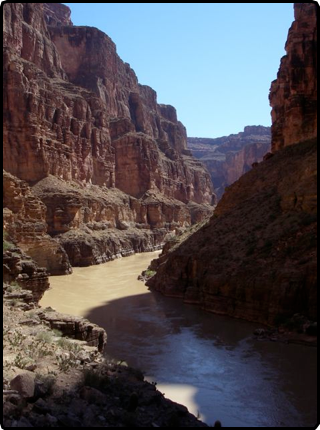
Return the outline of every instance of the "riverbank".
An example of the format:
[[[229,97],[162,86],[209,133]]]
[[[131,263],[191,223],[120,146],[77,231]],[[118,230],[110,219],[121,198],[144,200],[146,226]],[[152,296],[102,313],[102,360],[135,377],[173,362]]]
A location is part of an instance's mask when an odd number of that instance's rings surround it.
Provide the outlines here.
[[[102,353],[106,337],[103,329],[83,318],[57,313],[51,307],[41,308],[31,290],[23,289],[18,282],[27,277],[20,273],[16,280],[4,283],[4,303],[3,307],[4,319],[3,349],[4,365],[3,390],[3,427],[166,427],[170,426],[183,427],[206,427],[183,406],[166,399],[156,388],[155,384],[145,381],[141,372],[115,360],[106,360]],[[12,258],[21,267],[22,257],[17,247],[13,252],[5,250],[7,263]],[[42,279],[45,274],[41,272]]]

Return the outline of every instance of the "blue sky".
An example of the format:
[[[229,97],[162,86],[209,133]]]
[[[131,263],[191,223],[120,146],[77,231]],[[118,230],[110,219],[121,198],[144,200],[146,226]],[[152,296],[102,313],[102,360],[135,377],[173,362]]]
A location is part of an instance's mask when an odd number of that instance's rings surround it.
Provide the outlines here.
[[[96,27],[108,34],[116,44],[118,53],[122,60],[130,64],[136,73],[140,83],[151,86],[158,93],[158,102],[173,105],[177,110],[179,119],[186,127],[189,136],[206,137],[218,137],[241,131],[247,125],[271,125],[270,108],[268,98],[271,81],[275,79],[279,66],[281,57],[286,54],[284,48],[289,28],[293,20],[293,3],[146,3],[64,3],[71,8],[73,25],[86,25]]]

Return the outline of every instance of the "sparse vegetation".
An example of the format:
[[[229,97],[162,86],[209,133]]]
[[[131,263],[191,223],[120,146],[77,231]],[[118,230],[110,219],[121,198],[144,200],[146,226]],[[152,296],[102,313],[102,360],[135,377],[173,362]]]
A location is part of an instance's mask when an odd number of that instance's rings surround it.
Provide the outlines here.
[[[148,268],[145,272],[145,276],[149,278],[155,275],[156,273],[156,271],[150,270]]]
[[[14,247],[13,243],[12,243],[8,240],[6,239],[8,239],[8,235],[6,231],[4,229],[3,232],[3,251],[5,251],[13,248]]]
[[[36,381],[42,385],[42,389],[45,394],[48,395],[52,394],[53,392],[53,388],[56,382],[56,378],[55,375],[51,374],[45,375],[37,373],[36,376]]]
[[[21,291],[22,288],[21,287],[18,283],[17,281],[12,281],[14,282],[11,282],[9,286],[7,288],[7,292],[11,293]]]
[[[26,356],[19,352],[16,356],[13,363],[15,366],[20,368],[23,369],[30,364],[31,364],[31,362],[30,358]]]
[[[57,342],[57,345],[66,350],[70,352],[77,353],[81,350],[81,346],[77,343],[72,341],[65,337],[61,337]]]
[[[37,334],[36,339],[42,342],[46,343],[50,343],[52,342],[52,338],[53,336],[52,332],[44,331],[42,331]]]
[[[52,332],[54,336],[58,337],[62,337],[62,333],[61,331],[57,329],[53,329]]]
[[[105,388],[110,384],[110,380],[108,376],[107,375],[95,370],[88,369],[83,372],[83,382],[85,386],[87,386],[101,390]]]

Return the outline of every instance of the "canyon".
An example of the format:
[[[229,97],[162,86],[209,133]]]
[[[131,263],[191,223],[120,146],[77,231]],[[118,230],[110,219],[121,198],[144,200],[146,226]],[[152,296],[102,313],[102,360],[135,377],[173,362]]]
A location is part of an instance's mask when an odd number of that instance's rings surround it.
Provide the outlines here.
[[[263,355],[269,348],[252,338],[252,322],[271,326],[301,318],[301,337],[311,333],[310,345],[316,344],[317,296],[317,125],[316,117],[317,11],[314,3],[294,4],[295,15],[276,80],[272,82],[269,96],[272,109],[271,148],[269,128],[260,126],[247,126],[242,133],[216,139],[188,138],[173,106],[158,104],[156,91],[140,84],[131,66],[120,59],[113,41],[97,28],[72,25],[70,8],[58,3],[6,3],[3,8],[3,78],[4,88],[3,175],[4,363],[4,423],[6,427],[89,426],[206,427],[186,408],[166,399],[153,382],[146,382],[141,372],[117,360],[109,360],[103,355],[108,335],[98,324],[107,320],[111,331],[117,334],[111,343],[116,355],[125,353],[131,342],[119,340],[126,329],[134,346],[134,325],[138,326],[137,352],[141,346],[156,347],[153,332],[147,343],[148,325],[155,324],[160,334],[160,347],[168,336],[174,352],[181,352],[183,379],[189,358],[175,341],[179,336],[184,346],[197,355],[196,370],[203,366],[196,349],[203,349],[204,358],[218,356],[221,364],[215,367],[212,394],[218,402],[224,387],[219,371],[224,368],[227,374],[239,364],[252,363],[253,376],[248,393],[260,378],[262,399],[267,385],[272,391],[275,385],[264,380],[275,376],[273,368],[267,371],[261,356],[272,362],[275,354]],[[109,304],[105,295],[108,272],[99,277],[100,285],[81,286],[80,302],[87,307],[98,294],[100,301],[85,310],[86,315],[72,316],[38,304],[49,287],[49,275],[68,275],[71,284],[85,270],[104,269],[103,265],[84,268],[113,260],[114,267],[120,268],[121,256],[163,249],[162,253],[142,275],[151,292],[141,282],[132,305],[127,295]],[[299,366],[309,356],[311,369],[306,385],[313,387],[308,394],[307,421],[314,422],[314,353],[305,354],[295,351]],[[238,424],[239,417],[231,412],[229,403],[220,405],[224,420],[231,425]],[[59,276],[55,282],[62,284],[62,301],[72,303],[72,287],[65,293],[65,276]],[[196,338],[200,320],[210,327],[210,335]],[[292,418],[289,401],[283,420],[307,422],[297,414]],[[264,412],[257,421],[253,410],[252,423],[271,424]],[[249,353],[255,350],[259,353],[258,367]],[[227,325],[230,329],[225,342],[219,338]],[[196,317],[191,328],[187,307]],[[197,378],[197,373],[191,364],[188,372]],[[284,384],[290,379],[290,372],[284,371]],[[282,387],[276,387],[283,405]],[[129,281],[130,292],[138,282]],[[272,336],[282,333],[270,328]],[[248,421],[244,412],[243,423],[247,427]],[[88,291],[96,286],[96,296]],[[139,355],[132,346],[134,360]],[[177,363],[173,354],[173,373]],[[204,386],[209,376],[204,371]],[[249,321],[238,321],[228,316]]]
[[[209,174],[188,150],[185,127],[178,121],[176,110],[170,105],[157,104],[157,93],[149,87],[140,85],[134,72],[116,53],[116,46],[107,35],[95,28],[73,26],[70,17],[70,9],[62,4],[21,3],[4,5],[4,109],[3,166],[6,178],[4,188],[6,219],[5,228],[15,242],[23,247],[40,265],[44,265],[52,274],[70,273],[70,265],[79,266],[101,263],[119,256],[156,249],[162,246],[166,238],[211,215],[216,200]],[[21,221],[28,218],[28,226],[21,232]]]
[[[251,169],[253,164],[262,161],[263,157],[270,151],[271,145],[271,134],[270,127],[256,126],[248,126],[240,133],[213,139],[209,138],[199,138],[187,137],[188,147],[191,151],[193,155],[203,163],[209,171],[214,187],[217,198],[221,198],[226,188],[241,177],[245,173]]]
[[[272,83],[270,93],[273,123],[272,130],[272,153],[227,189],[209,222],[190,237],[184,236],[179,247],[176,241],[166,247],[162,256],[150,266],[156,273],[146,284],[168,296],[181,298],[187,303],[199,304],[204,310],[273,325],[282,318],[288,318],[297,312],[317,321],[317,138],[315,93],[316,73],[316,4],[294,4],[295,20],[290,29],[286,45],[287,55],[282,59],[277,80]]]

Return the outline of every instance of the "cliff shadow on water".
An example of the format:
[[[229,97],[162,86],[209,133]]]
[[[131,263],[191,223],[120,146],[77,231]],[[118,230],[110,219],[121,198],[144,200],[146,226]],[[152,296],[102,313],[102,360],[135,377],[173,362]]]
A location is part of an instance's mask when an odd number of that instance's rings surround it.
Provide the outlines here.
[[[105,351],[106,358],[125,363],[141,370],[149,381],[157,383],[157,388],[172,400],[186,405],[191,412],[211,426],[217,419],[221,421],[223,426],[240,427],[257,427],[313,426],[316,421],[316,383],[314,377],[316,370],[316,348],[258,340],[253,335],[253,331],[261,325],[210,313],[204,313],[201,309],[172,298],[166,298],[156,292],[147,293],[114,300],[93,309],[85,315],[89,320],[107,329],[108,341]]]

